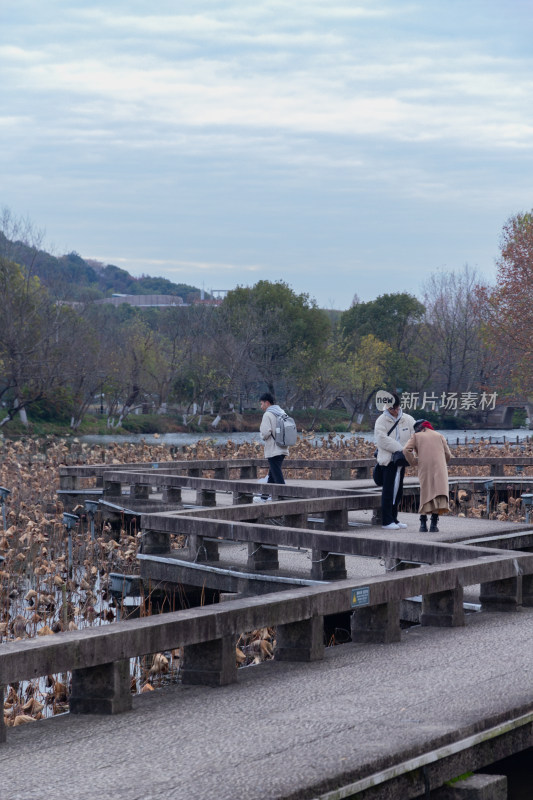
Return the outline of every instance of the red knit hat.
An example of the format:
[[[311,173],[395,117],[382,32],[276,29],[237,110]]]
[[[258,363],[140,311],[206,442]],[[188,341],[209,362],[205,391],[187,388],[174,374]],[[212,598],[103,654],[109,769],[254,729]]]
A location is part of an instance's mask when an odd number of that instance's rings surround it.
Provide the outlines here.
[[[414,425],[414,430],[415,432],[419,432],[424,428],[428,428],[432,430],[434,430],[434,428],[430,422],[426,420],[420,419],[422,420],[417,420]]]

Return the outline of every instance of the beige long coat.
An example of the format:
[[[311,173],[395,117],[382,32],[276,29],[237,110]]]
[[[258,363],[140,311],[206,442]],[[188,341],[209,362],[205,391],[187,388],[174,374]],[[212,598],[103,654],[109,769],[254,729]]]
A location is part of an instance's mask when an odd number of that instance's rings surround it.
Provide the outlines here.
[[[444,436],[433,430],[425,428],[418,433],[413,434],[404,448],[404,455],[412,466],[418,466],[418,475],[420,483],[420,513],[436,512],[445,513],[448,509],[449,495],[448,474],[447,465],[451,457],[451,452]],[[439,498],[439,503],[433,503],[437,498]]]

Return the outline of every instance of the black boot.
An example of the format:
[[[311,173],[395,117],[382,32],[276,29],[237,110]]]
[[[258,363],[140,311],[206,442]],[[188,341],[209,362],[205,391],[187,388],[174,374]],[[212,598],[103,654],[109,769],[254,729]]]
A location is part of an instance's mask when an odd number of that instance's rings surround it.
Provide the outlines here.
[[[427,523],[427,515],[424,514],[420,516],[420,523],[419,532],[428,532]]]
[[[439,515],[437,514],[431,514],[431,520],[430,525],[429,532],[437,532],[440,530],[439,529],[437,525],[439,517]]]

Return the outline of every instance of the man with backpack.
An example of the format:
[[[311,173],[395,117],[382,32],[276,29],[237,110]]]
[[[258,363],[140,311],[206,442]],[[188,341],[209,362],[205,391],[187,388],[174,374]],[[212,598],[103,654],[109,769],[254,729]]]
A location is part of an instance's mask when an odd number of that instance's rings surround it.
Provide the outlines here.
[[[267,483],[285,484],[282,469],[282,463],[288,453],[288,443],[295,439],[296,433],[294,422],[275,401],[271,393],[267,392],[260,396],[260,408],[264,412],[260,427],[260,435],[264,442],[264,454],[269,463],[269,470]],[[254,498],[254,502],[265,502],[271,498],[266,493]],[[284,431],[287,420],[292,423],[291,430]]]

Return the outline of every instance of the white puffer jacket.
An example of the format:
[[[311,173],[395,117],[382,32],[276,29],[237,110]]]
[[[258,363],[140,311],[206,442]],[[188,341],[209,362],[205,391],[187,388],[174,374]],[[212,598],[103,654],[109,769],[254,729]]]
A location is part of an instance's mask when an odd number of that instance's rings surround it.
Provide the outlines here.
[[[400,450],[401,452],[414,432],[414,425],[415,421],[413,417],[400,410],[400,417],[394,418],[388,411],[384,411],[376,421],[374,431],[374,440],[378,450],[377,460],[380,465],[385,466],[391,462],[393,453]],[[388,432],[395,423],[398,418],[399,420],[398,424],[389,437]]]

